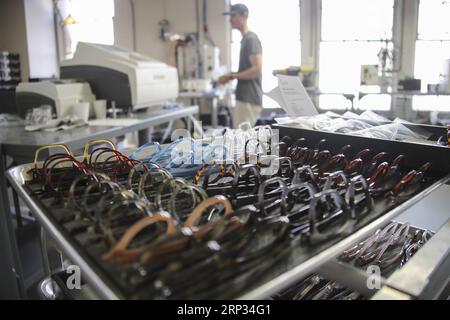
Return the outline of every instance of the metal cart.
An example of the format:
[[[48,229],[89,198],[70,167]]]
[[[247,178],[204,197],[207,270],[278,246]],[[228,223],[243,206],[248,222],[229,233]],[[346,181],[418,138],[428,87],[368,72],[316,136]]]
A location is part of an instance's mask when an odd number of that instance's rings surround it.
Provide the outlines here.
[[[413,167],[421,164],[425,161],[433,161],[434,181],[418,194],[394,208],[370,221],[355,232],[345,237],[299,254],[300,259],[282,266],[247,290],[235,299],[266,299],[314,272],[318,273],[376,299],[405,299],[438,298],[448,290],[450,254],[450,222],[446,220],[450,215],[449,205],[450,177],[450,149],[445,147],[351,136],[291,128],[287,126],[276,126],[282,136],[287,134],[294,138],[304,137],[312,141],[326,138],[332,151],[346,144],[369,147],[375,151],[384,151],[405,154],[409,160],[407,165]],[[423,205],[429,208],[433,207],[434,214],[440,215],[440,221],[434,228],[435,235],[408,263],[405,267],[397,271],[387,279],[382,279],[382,289],[375,292],[366,286],[369,275],[348,265],[339,262],[335,259],[344,250],[366,238],[379,228],[384,226],[393,220],[409,219],[418,215],[423,215]],[[23,185],[28,178],[26,172],[32,165],[21,165],[6,172],[8,179],[21,198],[28,206],[33,214],[59,246],[70,261],[81,268],[83,277],[100,299],[122,299],[127,298],[120,288],[83,250],[51,217],[27,192]]]

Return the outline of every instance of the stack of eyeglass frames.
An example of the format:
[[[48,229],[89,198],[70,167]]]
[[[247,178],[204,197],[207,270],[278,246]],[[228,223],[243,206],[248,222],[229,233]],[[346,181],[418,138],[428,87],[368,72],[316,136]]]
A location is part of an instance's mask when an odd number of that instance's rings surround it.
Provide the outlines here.
[[[414,228],[407,223],[405,224],[393,222],[382,229],[378,229],[374,234],[352,247],[346,250],[339,256],[338,260],[344,263],[350,264],[355,267],[364,271],[376,270],[380,271],[379,276],[387,277],[400,268],[431,238],[432,234],[430,231]],[[338,283],[339,282],[329,280],[324,277],[317,274],[312,274],[291,287],[274,296],[273,299],[312,300],[354,300],[368,298],[363,295]]]
[[[250,147],[258,149],[262,149],[267,153],[267,145],[270,150],[272,131],[271,126],[260,126],[253,128],[248,128],[247,130],[237,129],[228,129],[212,132],[201,140],[195,140],[188,137],[180,138],[166,146],[162,146],[156,142],[151,142],[143,145],[136,149],[130,156],[131,159],[138,160],[143,163],[155,163],[164,168],[175,177],[180,177],[188,179],[192,179],[197,172],[201,169],[202,165],[217,162],[217,160],[237,162],[241,163],[244,159],[244,149],[247,151]]]
[[[175,176],[156,162],[133,159],[117,151],[110,141],[95,141],[86,145],[83,159],[76,158],[64,145],[51,146],[63,148],[66,152],[51,155],[40,165],[36,164],[43,147],[37,151],[34,167],[29,173],[33,178],[25,184],[29,192],[75,248],[121,291],[124,297],[135,299],[200,299],[235,298],[312,257],[386,212],[433,182],[433,177],[427,173],[430,163],[413,170],[403,167],[404,156],[373,153],[368,149],[354,150],[347,144],[336,155],[325,149],[326,141],[321,141],[313,148],[306,147],[304,138],[294,141],[286,136],[274,147],[253,137],[244,142],[244,156],[240,159],[220,159],[201,165],[191,181]],[[263,154],[270,149],[277,149],[279,155]]]

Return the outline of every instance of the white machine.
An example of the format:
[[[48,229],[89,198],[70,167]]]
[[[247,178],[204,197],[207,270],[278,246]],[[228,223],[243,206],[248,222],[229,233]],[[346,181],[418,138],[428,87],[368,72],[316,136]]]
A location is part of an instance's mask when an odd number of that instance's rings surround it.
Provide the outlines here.
[[[196,43],[194,42],[179,48],[177,56],[178,60],[177,62],[181,80],[181,91],[206,92],[212,89],[212,81],[216,80],[219,68],[220,68],[220,51],[218,47],[207,44],[197,47]]]
[[[439,84],[439,92],[442,93],[450,93],[450,59],[448,59],[444,61],[443,66],[443,72],[441,75],[441,80]]]
[[[97,99],[107,99],[110,105],[113,100],[116,107],[137,109],[146,108],[163,103],[176,98],[178,94],[178,76],[176,68],[170,66],[162,62],[147,57],[135,52],[131,52],[114,46],[98,44],[79,42],[73,58],[62,62],[61,67],[61,78],[70,79],[81,79],[88,82]]]
[[[360,84],[363,85],[379,85],[379,79],[378,75],[379,71],[378,65],[361,65],[361,69]]]
[[[203,48],[203,74],[204,78],[208,78],[210,79],[215,77],[215,73],[220,67],[220,50],[217,46],[204,45]]]
[[[88,83],[71,80],[59,80],[57,81],[27,82],[19,83],[16,89],[16,100],[20,115],[24,117],[27,111],[27,110],[44,105],[51,105],[54,109],[58,118],[63,118],[69,114],[73,105],[79,102],[93,102],[95,98]],[[91,117],[93,114],[93,108],[91,108],[90,113]]]

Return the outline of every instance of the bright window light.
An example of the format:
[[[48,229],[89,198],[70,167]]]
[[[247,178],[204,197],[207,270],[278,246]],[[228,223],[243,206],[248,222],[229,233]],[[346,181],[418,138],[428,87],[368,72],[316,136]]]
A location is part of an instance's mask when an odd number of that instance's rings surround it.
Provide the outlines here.
[[[392,39],[393,14],[393,0],[343,0],[339,1],[333,0],[322,0],[322,40],[326,41],[351,40],[371,40]]]
[[[421,86],[422,92],[426,92],[428,84],[438,84],[441,80],[441,75],[444,71],[444,61],[450,58],[450,1],[438,0],[421,0],[419,8],[418,33],[418,40],[416,41],[415,64],[415,77],[422,80]],[[416,102],[415,107],[421,108],[427,105]],[[438,104],[430,103],[429,106]],[[425,99],[423,101],[433,101]]]
[[[378,64],[378,57],[377,55],[380,50],[382,42],[321,42],[320,51],[319,87],[322,92],[338,93],[355,93],[360,89],[361,65]]]
[[[357,94],[361,89],[361,65],[379,65],[378,53],[387,45],[392,51],[392,35],[394,0],[322,0],[322,27],[319,63],[319,88],[321,92],[330,93],[336,93]],[[330,99],[335,96],[331,95],[327,97],[319,97],[319,109],[329,109],[330,105],[341,106],[345,105],[340,98],[332,104]],[[379,110],[383,110],[387,107],[390,108],[390,102],[386,103],[386,98],[375,98],[380,100]],[[373,92],[380,91],[376,88],[364,88],[364,90]]]
[[[443,111],[447,112],[450,111],[450,96],[438,95],[440,96],[414,96],[412,102],[412,109],[416,111]]]
[[[114,0],[73,0],[69,2],[69,11],[77,23],[72,26],[71,32],[72,40],[72,47],[75,48],[78,42],[87,42],[111,45],[114,44],[114,29],[113,25],[114,9]]]
[[[357,103],[357,109],[361,110],[388,111],[390,110],[391,106],[391,96],[387,94],[367,94],[369,95],[364,95]]]
[[[427,91],[427,84],[436,84],[440,82],[440,76],[444,71],[444,62],[446,59],[450,59],[450,41],[420,41],[416,41],[415,66],[415,77],[422,80],[421,85],[422,91]]]
[[[320,109],[325,110],[348,110],[352,108],[352,102],[343,95],[341,94],[324,94],[319,96],[319,101]]]
[[[262,43],[263,51],[263,56],[262,87],[264,92],[268,92],[278,85],[277,78],[273,76],[272,70],[284,68],[291,66],[300,66],[301,62],[300,21],[300,9],[298,0],[285,0],[276,2],[276,6],[272,1],[250,0],[238,0],[231,3],[244,3],[249,9],[249,29],[257,34]],[[233,71],[238,71],[241,35],[239,31],[233,29],[231,50],[232,58],[232,67]],[[263,98],[263,107],[269,108],[274,107],[278,108],[279,106],[276,102],[264,95]]]
[[[440,0],[421,0],[419,10],[418,33],[418,39],[423,40],[450,40],[450,1]]]

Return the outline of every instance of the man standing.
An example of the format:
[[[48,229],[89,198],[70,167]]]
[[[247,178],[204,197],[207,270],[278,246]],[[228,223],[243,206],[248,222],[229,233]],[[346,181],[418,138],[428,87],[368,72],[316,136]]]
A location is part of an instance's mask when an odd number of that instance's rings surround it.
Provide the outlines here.
[[[249,13],[248,8],[243,4],[236,4],[231,6],[230,11],[223,14],[230,15],[230,22],[233,28],[239,30],[242,35],[239,63],[239,71],[226,74],[219,78],[218,83],[224,84],[234,79],[238,80],[235,94],[236,96],[236,104],[233,114],[233,124],[236,129],[241,122],[250,122],[251,125],[254,126],[262,108],[262,88],[261,84],[262,78],[262,48],[261,43],[257,35],[253,32],[249,30],[247,21]]]

